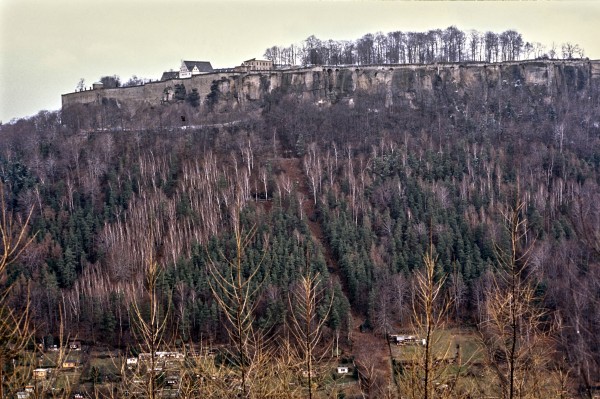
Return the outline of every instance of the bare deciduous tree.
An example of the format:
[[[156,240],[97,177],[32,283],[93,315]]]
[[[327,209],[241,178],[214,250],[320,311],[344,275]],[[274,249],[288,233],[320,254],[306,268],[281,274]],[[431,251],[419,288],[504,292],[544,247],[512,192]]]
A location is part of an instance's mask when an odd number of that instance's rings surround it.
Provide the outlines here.
[[[480,329],[494,383],[489,385],[499,388],[497,393],[503,398],[538,398],[547,397],[548,381],[545,377],[550,375],[549,365],[553,348],[548,332],[552,330],[552,323],[548,321],[548,312],[537,304],[540,300],[537,294],[534,283],[528,273],[529,257],[532,246],[522,247],[526,231],[526,222],[523,218],[524,202],[518,200],[516,205],[503,213],[510,239],[508,248],[502,248],[496,244],[496,250],[499,261],[499,270],[494,275],[490,292],[487,295],[485,317],[480,323]]]
[[[232,354],[240,374],[243,397],[250,397],[250,383],[248,376],[254,355],[259,352],[263,344],[254,328],[254,312],[256,308],[256,298],[262,284],[256,281],[259,267],[246,274],[244,268],[243,259],[245,250],[253,240],[256,232],[256,226],[247,233],[243,233],[239,220],[239,207],[234,212],[235,258],[231,260],[221,253],[224,266],[220,265],[216,260],[210,259],[209,270],[212,277],[210,286],[216,301],[227,321],[226,328],[236,350]]]
[[[323,328],[333,304],[333,294],[329,303],[321,313],[319,309],[319,305],[325,294],[326,287],[321,285],[321,278],[319,273],[314,274],[307,269],[305,275],[301,277],[296,286],[290,293],[289,304],[291,309],[290,318],[290,330],[296,342],[295,353],[300,361],[301,369],[307,375],[308,395],[309,399],[313,397],[313,379],[317,374],[315,365],[328,353],[327,347],[322,344]]]
[[[436,278],[436,258],[433,252],[434,247],[430,246],[430,250],[424,255],[424,268],[416,273],[413,302],[413,312],[412,319],[414,331],[418,340],[417,344],[412,349],[413,355],[404,368],[399,380],[399,385],[402,395],[413,399],[422,398],[446,398],[453,397],[463,364],[460,360],[460,354],[452,355],[451,341],[443,336],[444,321],[447,317],[451,303],[443,297],[443,288],[446,277]],[[449,367],[453,361],[457,364],[455,368]]]
[[[0,248],[1,252],[0,257],[0,398],[13,397],[16,389],[21,386],[28,373],[19,372],[16,368],[16,357],[21,356],[26,345],[30,340],[32,335],[30,322],[29,301],[29,294],[23,309],[13,309],[8,303],[8,298],[12,285],[5,285],[7,267],[18,258],[32,241],[35,236],[29,237],[27,228],[33,209],[29,213],[21,224],[7,208],[4,195],[4,185],[0,181]]]
[[[28,373],[19,372],[16,368],[16,358],[23,354],[23,350],[31,338],[32,334],[29,310],[29,292],[24,303],[24,308],[14,309],[7,301],[13,284],[6,284],[6,268],[18,258],[32,241],[34,237],[28,237],[27,227],[33,211],[32,207],[24,221],[17,220],[6,204],[4,194],[4,184],[0,181],[0,248],[1,252],[0,257],[0,398],[15,396],[15,390],[23,385],[24,379],[28,377]]]
[[[148,310],[146,313],[139,300],[135,299],[132,302],[132,320],[134,327],[133,331],[140,346],[141,352],[148,355],[147,362],[147,383],[144,387],[146,396],[152,399],[158,396],[157,371],[157,353],[165,343],[165,335],[167,327],[168,315],[170,308],[162,309],[157,287],[161,272],[159,265],[154,259],[150,258],[147,263],[146,274],[146,289],[145,298],[148,303]]]

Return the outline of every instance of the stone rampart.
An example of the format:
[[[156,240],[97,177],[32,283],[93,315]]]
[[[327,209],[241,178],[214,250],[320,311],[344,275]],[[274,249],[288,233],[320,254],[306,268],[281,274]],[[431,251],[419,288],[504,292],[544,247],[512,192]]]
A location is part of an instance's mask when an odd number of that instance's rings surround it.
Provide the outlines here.
[[[243,73],[215,73],[199,75],[188,78],[148,83],[140,86],[91,90],[62,95],[63,108],[73,104],[102,103],[106,98],[131,106],[160,104],[165,98],[165,89],[172,88],[177,84],[183,84],[188,92],[195,88],[200,93],[201,104],[207,103],[209,94],[215,105],[227,105],[230,109],[245,108],[249,103],[263,100],[268,93],[277,90],[283,94],[294,94],[303,99],[333,101],[352,96],[357,90],[379,92],[386,96],[386,105],[407,101],[411,103],[411,98],[443,86],[447,90],[453,90],[460,95],[469,92],[476,92],[485,97],[492,91],[505,87],[532,86],[543,96],[551,96],[566,90],[580,91],[595,85],[600,85],[600,61],[578,60],[564,61],[550,60],[487,64],[483,63],[468,63],[413,65],[349,66],[324,66]]]

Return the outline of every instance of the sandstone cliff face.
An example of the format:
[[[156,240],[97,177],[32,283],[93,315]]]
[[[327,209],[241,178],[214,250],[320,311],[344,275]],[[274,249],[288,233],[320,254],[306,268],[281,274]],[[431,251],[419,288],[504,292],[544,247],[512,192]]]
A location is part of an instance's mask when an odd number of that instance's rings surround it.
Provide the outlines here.
[[[194,87],[200,93],[201,103],[198,112],[241,110],[260,105],[268,95],[294,96],[300,100],[327,103],[332,103],[355,96],[361,92],[380,95],[386,107],[397,106],[418,107],[418,102],[428,97],[441,94],[459,99],[464,96],[477,97],[485,102],[491,94],[522,87],[535,96],[540,96],[548,102],[555,95],[570,93],[584,93],[592,88],[600,87],[600,61],[580,61],[530,61],[494,64],[450,64],[377,66],[361,67],[319,67],[280,71],[270,71],[259,73],[220,73],[194,76],[190,78],[150,83],[137,87],[93,90],[62,95],[63,109],[75,104],[102,104],[108,101],[125,105],[132,109],[165,103],[165,91],[172,89],[175,84],[183,84],[189,93]]]

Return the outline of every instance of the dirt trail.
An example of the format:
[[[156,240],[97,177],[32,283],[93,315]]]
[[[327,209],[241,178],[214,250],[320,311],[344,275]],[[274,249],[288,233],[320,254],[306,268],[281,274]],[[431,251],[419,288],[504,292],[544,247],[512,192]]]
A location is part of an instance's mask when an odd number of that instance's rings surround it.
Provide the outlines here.
[[[358,368],[363,380],[368,379],[370,383],[381,387],[390,384],[392,380],[390,357],[388,346],[384,338],[376,336],[371,332],[361,332],[360,325],[364,322],[364,317],[352,311],[352,323],[350,336],[351,344],[349,350],[355,357]],[[302,203],[303,218],[307,223],[314,241],[320,245],[326,261],[329,272],[338,278],[347,296],[346,282],[339,270],[338,264],[325,238],[322,226],[316,219],[316,209],[307,178],[303,172],[301,158],[283,158],[275,160],[277,164],[296,185],[298,192],[304,196]]]
[[[302,162],[300,158],[283,158],[276,161],[279,166],[296,186],[298,192],[304,196],[302,203],[302,208],[303,218],[309,227],[313,240],[320,245],[326,261],[328,269],[330,273],[338,276],[343,287],[345,282],[338,273],[339,271],[337,261],[333,256],[331,249],[326,242],[323,229],[321,225],[316,219],[316,207],[309,188],[307,179],[302,170]]]

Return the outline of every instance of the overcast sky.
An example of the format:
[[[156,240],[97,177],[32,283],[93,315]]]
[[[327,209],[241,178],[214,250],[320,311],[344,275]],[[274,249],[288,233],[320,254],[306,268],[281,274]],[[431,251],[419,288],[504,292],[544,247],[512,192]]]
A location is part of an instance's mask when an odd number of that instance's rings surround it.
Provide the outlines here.
[[[321,39],[355,39],[366,33],[401,31],[423,31],[455,25],[461,30],[500,31],[514,29],[522,33],[525,40],[547,44],[569,42],[581,44],[590,59],[600,59],[600,1],[379,1],[374,0],[352,1],[298,1],[286,0],[272,1],[250,0],[242,1],[154,0],[0,0],[0,121],[7,122],[12,118],[32,115],[43,109],[54,110],[60,108],[60,95],[74,90],[80,78],[84,78],[88,87],[101,76],[117,74],[125,81],[133,75],[157,80],[165,70],[178,69],[182,59],[210,61],[215,68],[233,66],[246,59],[262,56],[267,47],[300,42],[312,34]]]

